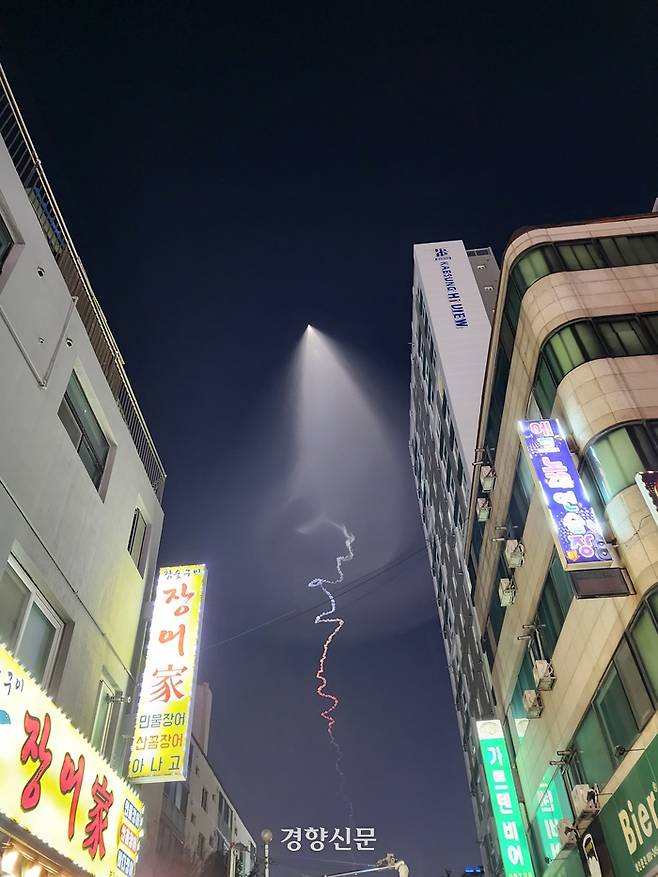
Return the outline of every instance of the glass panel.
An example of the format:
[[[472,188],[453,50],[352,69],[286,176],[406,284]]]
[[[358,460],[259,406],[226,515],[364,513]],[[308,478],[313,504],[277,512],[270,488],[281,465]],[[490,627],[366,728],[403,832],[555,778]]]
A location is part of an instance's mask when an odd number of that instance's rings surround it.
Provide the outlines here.
[[[619,239],[609,238],[600,238],[599,243],[605,255],[610,266],[615,267],[619,267],[625,264],[624,258],[619,248],[617,241]]]
[[[572,326],[573,330],[579,341],[587,361],[594,359],[600,358],[606,355],[604,348],[591,322],[587,321],[583,321]]]
[[[615,655],[614,662],[630,704],[638,728],[642,729],[654,711],[647,688],[642,678],[634,657],[626,640],[622,639]]]
[[[0,265],[1,267],[12,245],[12,238],[3,220],[0,217]]]
[[[575,738],[575,746],[582,769],[583,779],[592,784],[604,785],[613,773],[614,767],[598,718],[594,709],[591,706]]]
[[[75,418],[65,397],[64,396],[61,403],[58,411],[58,415],[60,419],[71,439],[76,449],[79,447],[80,441],[82,436],[82,432]]]
[[[99,752],[103,752],[103,748],[105,741],[107,724],[111,705],[108,701],[108,696],[111,695],[111,691],[105,683],[101,681],[99,688],[98,703],[92,733],[91,741],[93,745]]]
[[[627,749],[631,747],[638,734],[638,727],[632,712],[619,675],[614,664],[608,672],[595,701],[604,726],[607,732],[609,744],[612,749],[620,745]]]
[[[587,453],[587,457],[594,463],[598,476],[598,483],[601,488],[604,500],[608,502],[611,498],[634,482],[635,474],[648,468],[645,462],[639,455],[631,438],[631,431],[634,427],[625,427],[613,431],[594,442],[592,446]]]
[[[147,525],[139,510],[135,510],[135,512],[129,547],[129,551],[134,562],[139,567],[144,539]]]
[[[562,612],[549,577],[546,581],[539,604],[537,614],[539,625],[539,634],[542,645],[546,653],[545,657],[550,659],[553,655],[564,620]]]
[[[78,451],[79,455],[95,486],[98,487],[100,483],[102,475],[102,471],[95,456],[92,452],[85,438],[83,438]]]
[[[656,253],[656,247],[653,235],[638,235],[628,239],[637,264],[648,264],[658,260]]]
[[[33,603],[30,612],[17,652],[18,660],[30,671],[37,681],[42,681],[55,636],[56,630],[54,626],[41,610],[37,604]]]
[[[552,410],[555,400],[557,389],[557,383],[554,379],[546,358],[542,353],[540,359],[534,386],[534,392],[537,403],[543,417],[548,417]]]
[[[13,650],[15,646],[15,641],[29,597],[29,591],[12,569],[8,566],[0,581],[0,640]]]
[[[585,357],[580,348],[576,334],[572,326],[567,326],[554,335],[546,346],[546,352],[554,373],[559,383],[565,375],[578,366],[585,362]]]
[[[84,433],[100,464],[104,465],[107,455],[109,446],[106,438],[74,373],[69,382],[66,392],[66,397],[80,424]]]
[[[654,697],[658,700],[658,634],[653,620],[649,611],[645,607],[639,615],[630,632],[630,636],[653,688]]]
[[[645,343],[644,339],[639,333],[639,327],[632,319],[601,321],[598,325],[599,331],[605,343],[608,353],[612,356],[639,355],[651,352],[651,348]]]
[[[555,595],[556,600],[561,612],[563,621],[567,617],[567,613],[573,599],[573,588],[571,582],[571,576],[563,568],[557,553],[554,551],[548,571],[548,576],[550,580],[550,585]]]

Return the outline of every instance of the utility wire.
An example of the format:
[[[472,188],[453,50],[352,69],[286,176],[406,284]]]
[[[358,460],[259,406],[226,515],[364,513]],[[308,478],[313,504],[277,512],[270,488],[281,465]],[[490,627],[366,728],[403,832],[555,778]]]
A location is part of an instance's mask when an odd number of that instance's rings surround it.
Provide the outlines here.
[[[212,648],[219,647],[278,622],[286,621],[312,612],[326,605],[326,600],[306,608],[292,610],[260,623],[220,641],[206,645],[201,649],[202,653]],[[370,573],[366,574],[336,593],[336,597],[342,596],[367,584],[392,569],[427,551],[425,545],[424,546],[405,555],[401,555]]]

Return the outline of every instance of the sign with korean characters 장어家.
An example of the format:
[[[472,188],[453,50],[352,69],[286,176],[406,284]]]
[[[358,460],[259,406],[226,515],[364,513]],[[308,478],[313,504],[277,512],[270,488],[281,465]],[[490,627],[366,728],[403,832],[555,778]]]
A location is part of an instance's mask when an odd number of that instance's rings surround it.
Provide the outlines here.
[[[501,723],[497,720],[486,720],[476,722],[481,752],[504,869],[506,877],[535,877],[515,786],[505,739]]]
[[[7,649],[0,643],[0,812],[85,871],[97,877],[131,877],[135,874],[143,823],[143,804],[135,791],[120,777],[38,685]]]
[[[595,512],[589,500],[571,455],[567,442],[560,430],[557,420],[539,420],[535,421],[521,421],[519,425],[522,446],[528,460],[534,479],[541,491],[545,508],[552,525],[554,541],[564,569],[574,571],[610,567],[612,563],[612,558]]]
[[[129,778],[136,783],[181,781],[186,778],[187,760],[190,742],[198,650],[205,592],[206,566],[201,564],[194,566],[164,567],[159,573],[140,692],[136,724],[130,757]]]

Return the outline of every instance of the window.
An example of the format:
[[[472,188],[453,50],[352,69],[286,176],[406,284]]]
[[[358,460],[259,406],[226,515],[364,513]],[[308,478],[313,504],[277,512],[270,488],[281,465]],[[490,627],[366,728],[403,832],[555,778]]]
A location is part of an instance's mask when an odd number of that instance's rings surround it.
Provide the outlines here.
[[[630,630],[630,636],[632,644],[651,686],[654,700],[658,700],[658,632],[654,618],[654,614],[650,611],[649,606],[644,606],[636,618]],[[658,592],[654,592],[649,598],[648,603],[656,608],[655,604],[658,600]]]
[[[205,854],[205,836],[200,832],[198,837],[197,852],[197,856],[200,858],[204,858]]]
[[[657,587],[645,600],[626,634],[622,637],[608,669],[570,748],[576,749],[577,757],[569,769],[572,784],[583,782],[605,784],[613,773],[618,762],[633,745],[639,734],[653,714],[658,703],[654,682],[658,666],[658,631],[655,623],[654,610],[658,597]]]
[[[206,788],[202,788],[201,801],[202,808],[206,811],[208,810],[208,792]]]
[[[110,699],[116,694],[112,685],[107,680],[102,679],[99,684],[95,718],[91,738],[92,745],[109,760],[113,747],[113,735],[111,731],[114,705]]]
[[[0,605],[2,609],[0,616],[0,638],[16,655],[21,664],[43,685],[47,685],[52,669],[64,624],[43,598],[27,574],[14,558],[10,557],[4,573],[0,581]]]
[[[577,321],[559,329],[544,342],[538,362],[533,391],[538,403],[542,416],[547,417],[551,412],[559,384],[568,373],[583,363],[601,358],[658,353],[658,314],[632,314],[617,318],[604,317]]]
[[[552,656],[573,598],[573,591],[569,574],[563,568],[558,555],[554,552],[551,561],[538,606],[537,617],[541,642],[548,658]]]
[[[606,504],[621,491],[634,483],[635,473],[658,468],[658,447],[654,433],[657,421],[649,421],[645,423],[630,424],[613,429],[593,441],[585,454],[583,469],[589,474],[590,484],[594,484],[602,500]]]
[[[504,296],[504,303],[493,391],[487,422],[486,442],[488,447],[494,449],[497,443],[505,394],[513,345],[523,297],[528,288],[536,281],[552,273],[654,263],[658,262],[658,233],[619,236],[561,243],[546,243],[525,251],[517,258],[511,267]]]
[[[102,477],[109,449],[109,444],[94,414],[74,372],[71,377],[58,412],[59,416],[95,486],[98,488]]]
[[[4,221],[0,217],[0,269],[1,269],[9,252],[11,249],[13,242],[11,235]]]
[[[137,568],[142,571],[142,554],[145,543],[145,538],[147,530],[147,524],[139,509],[135,509],[128,545],[128,550]]]

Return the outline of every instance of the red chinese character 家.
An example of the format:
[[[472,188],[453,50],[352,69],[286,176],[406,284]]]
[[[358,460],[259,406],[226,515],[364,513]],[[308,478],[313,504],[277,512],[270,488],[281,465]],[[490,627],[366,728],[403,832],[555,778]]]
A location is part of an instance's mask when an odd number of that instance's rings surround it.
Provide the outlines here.
[[[108,826],[108,814],[114,799],[113,793],[107,787],[107,777],[103,776],[102,783],[97,775],[92,787],[92,796],[94,804],[88,812],[89,821],[85,827],[85,838],[82,843],[82,847],[88,850],[92,860],[96,858],[97,852],[102,860],[106,853],[104,841],[104,833]]]
[[[151,702],[160,701],[167,704],[172,697],[179,700],[184,696],[184,692],[179,689],[183,682],[183,674],[187,671],[187,667],[183,667],[175,670],[170,663],[166,670],[155,670],[153,674],[157,681],[152,685],[151,694]]]

